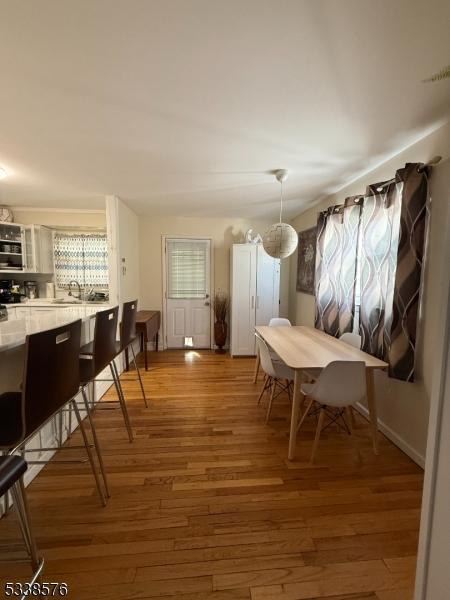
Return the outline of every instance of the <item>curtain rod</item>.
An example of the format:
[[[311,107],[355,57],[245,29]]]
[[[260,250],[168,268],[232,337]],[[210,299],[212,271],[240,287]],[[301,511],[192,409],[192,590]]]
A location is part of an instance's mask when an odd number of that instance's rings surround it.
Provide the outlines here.
[[[434,157],[429,161],[422,166],[418,166],[417,170],[419,173],[424,171],[426,167],[431,167],[437,164],[442,160],[441,156],[438,155]],[[376,188],[376,191],[380,192],[384,190],[383,189],[387,187],[396,181],[396,179],[394,176],[393,178],[387,181],[380,185]]]

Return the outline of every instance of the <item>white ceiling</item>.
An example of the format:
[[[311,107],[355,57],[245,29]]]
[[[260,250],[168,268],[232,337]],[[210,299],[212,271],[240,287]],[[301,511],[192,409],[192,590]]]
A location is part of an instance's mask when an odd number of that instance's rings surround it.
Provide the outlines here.
[[[140,214],[270,217],[277,214],[279,187],[269,170],[289,168],[292,173],[285,186],[287,215],[298,214],[307,204],[418,139],[449,114],[450,81],[424,85],[421,80],[450,63],[450,2],[446,0],[42,0],[35,2],[0,0],[0,163],[11,175],[0,183],[0,202],[21,206],[102,208],[104,194],[117,194]]]

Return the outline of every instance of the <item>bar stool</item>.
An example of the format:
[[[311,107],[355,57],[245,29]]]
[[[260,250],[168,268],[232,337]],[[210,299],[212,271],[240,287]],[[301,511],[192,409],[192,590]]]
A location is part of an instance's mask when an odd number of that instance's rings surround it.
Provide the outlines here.
[[[121,385],[118,371],[116,366],[114,360],[121,351],[121,342],[116,341],[118,316],[118,306],[95,313],[95,321],[94,338],[92,342],[81,347],[80,351],[80,379],[84,398],[86,398],[86,388],[89,384],[93,384],[97,377],[103,370],[109,366],[118,397],[118,401],[121,408],[130,443],[133,441],[133,433],[130,420]],[[105,470],[102,466],[102,474]]]
[[[20,456],[10,456],[0,457],[0,497],[6,496],[10,490],[12,493],[21,531],[30,560],[33,572],[33,576],[29,585],[31,586],[35,583],[43,569],[44,563],[44,559],[39,557],[35,540],[30,522],[28,506],[23,478],[28,466],[25,460]]]
[[[123,304],[122,315],[122,320],[120,328],[120,338],[121,352],[126,352],[129,348],[131,351],[133,364],[136,370],[143,398],[146,408],[148,408],[148,404],[139,368],[137,364],[133,343],[137,339],[136,328],[137,300],[126,302]]]
[[[0,448],[11,455],[19,450],[23,452],[43,451],[44,447],[37,450],[25,448],[26,443],[45,425],[68,404],[73,408],[79,425],[87,455],[94,477],[101,503],[106,506],[106,502],[85,428],[75,399],[80,387],[79,356],[81,333],[81,319],[50,330],[28,335],[26,339],[25,360],[22,392],[7,392],[0,395]],[[93,428],[94,447],[101,463],[100,447]],[[30,464],[44,463],[48,461],[30,461]],[[74,446],[61,449],[73,449]]]

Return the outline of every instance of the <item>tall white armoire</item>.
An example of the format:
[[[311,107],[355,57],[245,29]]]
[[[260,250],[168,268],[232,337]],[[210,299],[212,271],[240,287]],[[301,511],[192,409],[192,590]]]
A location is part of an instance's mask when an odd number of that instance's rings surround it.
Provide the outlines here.
[[[271,318],[279,316],[280,263],[280,259],[274,259],[265,252],[261,244],[233,244],[231,251],[231,267],[230,271],[231,283],[231,337],[230,352],[232,356],[247,355],[255,355],[255,344],[254,329],[256,325],[268,325]]]

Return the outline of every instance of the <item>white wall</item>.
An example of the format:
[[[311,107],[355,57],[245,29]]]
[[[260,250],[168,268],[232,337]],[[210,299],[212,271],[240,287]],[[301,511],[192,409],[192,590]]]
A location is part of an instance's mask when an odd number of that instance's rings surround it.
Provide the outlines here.
[[[139,306],[142,308],[140,301],[139,239],[138,217],[125,203],[115,196],[107,196],[106,201],[106,215],[108,239],[108,246],[110,281],[110,300],[121,304],[127,301],[138,299]]]
[[[34,224],[44,225],[50,227],[71,227],[106,228],[106,218],[105,211],[88,211],[72,209],[47,209],[25,208],[18,208],[12,207],[15,222],[25,225]]]
[[[450,587],[450,573],[448,567],[448,558],[450,554],[450,472],[449,468],[450,454],[450,271],[448,267],[450,260],[450,210],[447,216],[446,239],[444,237],[443,258],[446,268],[441,280],[442,305],[447,305],[447,311],[439,314],[440,327],[435,340],[435,348],[436,366],[432,392],[427,451],[422,512],[417,568],[415,600],[447,600]],[[450,170],[449,170],[446,189],[450,198]]]
[[[346,196],[363,193],[368,184],[391,178],[397,169],[404,166],[405,162],[426,162],[437,154],[443,156],[443,162],[433,170],[430,187],[432,202],[428,255],[424,278],[422,311],[417,340],[417,376],[414,384],[386,378],[382,373],[377,376],[376,389],[381,428],[419,464],[424,465],[431,391],[436,354],[434,344],[436,333],[440,325],[440,316],[445,307],[439,306],[440,298],[439,291],[443,269],[449,267],[443,263],[443,251],[445,223],[450,200],[450,125],[447,124],[372,171],[336,193],[329,195],[317,205],[296,217],[292,223],[298,232],[317,224],[317,212],[333,204],[341,203]],[[297,257],[295,253],[290,261],[290,318],[294,323],[314,326],[314,296],[296,292]]]
[[[228,293],[230,289],[230,249],[232,244],[243,242],[245,232],[250,228],[262,234],[272,222],[271,220],[256,220],[233,218],[214,218],[166,217],[156,216],[151,218],[145,217],[139,219],[140,256],[140,274],[142,301],[141,306],[147,309],[162,310],[163,301],[161,237],[167,235],[194,237],[211,237],[214,250],[214,285],[216,290],[220,289]],[[280,314],[287,316],[288,308],[289,261],[282,261],[281,273]]]

